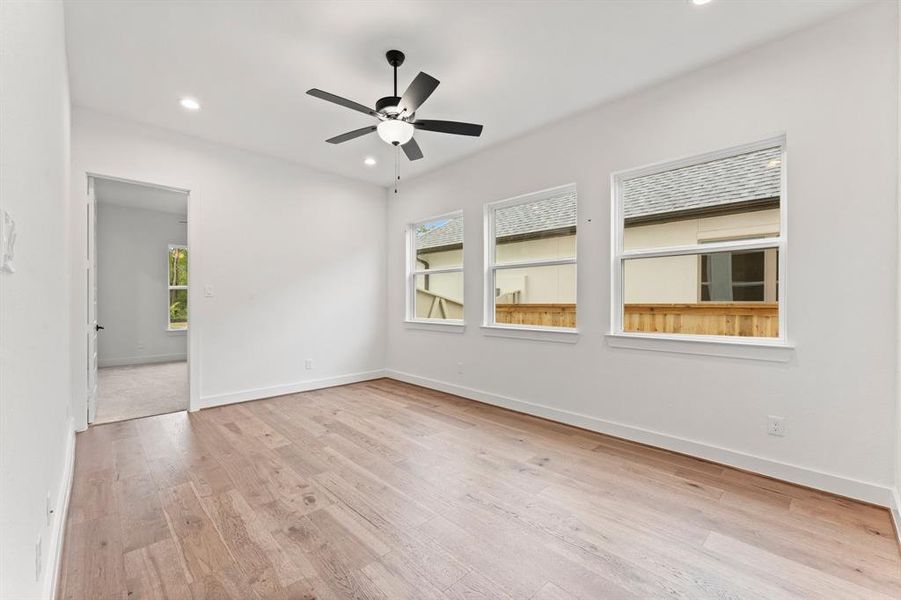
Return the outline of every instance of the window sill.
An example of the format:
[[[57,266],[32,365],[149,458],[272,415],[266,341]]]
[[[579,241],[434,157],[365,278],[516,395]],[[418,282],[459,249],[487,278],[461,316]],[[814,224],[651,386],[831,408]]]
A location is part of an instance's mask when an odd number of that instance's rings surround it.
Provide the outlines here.
[[[789,362],[794,358],[795,346],[783,341],[771,341],[758,338],[741,340],[710,336],[713,339],[704,339],[697,336],[689,336],[631,333],[605,334],[608,346],[620,348],[721,357],[777,362]]]
[[[439,321],[417,320],[407,320],[403,322],[406,329],[429,331],[438,331],[450,333],[464,333],[466,324],[462,321]]]
[[[168,328],[167,327],[166,332],[170,334],[186,334],[188,330],[187,328],[181,329],[172,328]]]
[[[487,336],[550,342],[575,344],[579,341],[580,335],[577,329],[554,328],[544,327],[526,327],[495,325],[483,325],[481,328],[483,334]]]

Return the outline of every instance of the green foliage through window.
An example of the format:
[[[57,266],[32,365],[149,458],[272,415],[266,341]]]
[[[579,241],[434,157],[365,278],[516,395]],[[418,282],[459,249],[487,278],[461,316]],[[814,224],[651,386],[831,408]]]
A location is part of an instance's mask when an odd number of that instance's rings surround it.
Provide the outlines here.
[[[187,329],[188,323],[188,249],[180,246],[169,247],[168,255],[169,315],[168,313],[169,329]]]
[[[181,247],[170,247],[169,252],[169,286],[184,286],[188,285],[188,252],[187,248]]]
[[[187,289],[174,289],[169,291],[169,320],[170,328],[186,328],[188,316],[187,293]]]

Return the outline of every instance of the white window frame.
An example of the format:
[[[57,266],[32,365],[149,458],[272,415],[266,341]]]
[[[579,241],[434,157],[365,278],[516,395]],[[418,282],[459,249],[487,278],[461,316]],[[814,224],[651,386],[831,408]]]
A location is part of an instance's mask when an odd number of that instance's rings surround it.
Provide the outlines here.
[[[464,269],[465,255],[465,219],[462,223],[463,233],[463,244],[461,262],[460,267],[452,267],[432,269],[422,269],[417,266],[416,228],[420,225],[442,219],[463,219],[463,210],[458,210],[411,222],[407,225],[405,238],[406,254],[406,290],[405,323],[416,328],[422,327],[429,329],[453,331],[461,331],[465,324],[465,273]],[[464,278],[464,300],[463,307],[464,315],[463,319],[439,319],[417,318],[415,310],[416,288],[416,275],[434,275],[447,273],[462,273]]]
[[[174,290],[188,290],[188,285],[169,285],[169,279],[171,275],[169,271],[169,260],[172,250],[179,249],[188,250],[188,246],[184,244],[169,244],[168,246],[166,258],[167,268],[167,308],[166,312],[167,316],[167,331],[170,332],[177,333],[186,332],[190,326],[190,306],[187,326],[183,328],[173,328],[171,325],[169,309],[170,305],[169,302],[170,292]],[[189,279],[190,277],[190,268],[189,270]],[[189,254],[189,261],[190,259],[190,252]]]
[[[611,329],[607,336],[612,346],[716,355],[724,354],[731,356],[782,361],[790,359],[790,355],[784,352],[734,351],[736,347],[748,347],[789,349],[787,322],[788,292],[787,251],[788,214],[786,136],[782,134],[762,140],[689,157],[616,172],[611,175],[611,243]],[[625,261],[630,259],[703,254],[714,252],[765,249],[778,248],[778,262],[779,336],[775,338],[633,332],[624,331],[623,322],[624,303],[623,292],[623,273]],[[730,240],[637,250],[624,250],[623,183],[628,180],[764,149],[781,146],[780,232],[778,236],[762,236],[746,239]]]
[[[570,191],[576,193],[576,239],[578,240],[578,224],[579,204],[577,184],[573,183],[566,184],[506,199],[484,204],[484,300],[482,328],[485,334],[506,337],[511,337],[544,341],[575,342],[579,333],[578,326],[578,242],[572,258],[556,259],[543,259],[500,263],[496,263],[496,246],[495,225],[496,211],[511,206],[530,203],[554,197]],[[495,271],[527,267],[555,266],[572,264],[576,271],[576,302],[577,328],[532,326],[498,323],[495,319]]]

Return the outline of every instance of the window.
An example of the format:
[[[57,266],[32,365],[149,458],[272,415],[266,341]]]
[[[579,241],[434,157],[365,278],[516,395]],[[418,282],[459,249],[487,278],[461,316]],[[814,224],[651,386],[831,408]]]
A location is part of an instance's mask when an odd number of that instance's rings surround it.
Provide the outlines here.
[[[168,249],[168,329],[173,331],[186,330],[188,326],[188,250],[186,246],[170,245]]]
[[[684,336],[785,339],[784,296],[785,225],[785,162],[783,137],[671,163],[613,175],[615,252],[613,274],[614,332]]]
[[[701,255],[701,302],[745,301],[776,302],[778,297],[778,250],[774,249],[715,253]]]
[[[486,298],[485,325],[511,328],[575,330],[576,326],[576,247],[577,195],[575,185],[568,185],[486,205]]]
[[[463,217],[459,212],[412,224],[408,228],[407,320],[412,321],[458,324],[463,324],[464,314],[463,232]]]

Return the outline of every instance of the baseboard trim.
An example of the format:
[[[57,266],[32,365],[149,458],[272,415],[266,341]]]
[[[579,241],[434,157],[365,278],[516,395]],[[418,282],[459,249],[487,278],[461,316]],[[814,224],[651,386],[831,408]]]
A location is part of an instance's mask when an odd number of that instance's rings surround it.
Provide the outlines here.
[[[158,363],[187,361],[187,354],[172,354],[170,355],[155,355],[143,356],[125,357],[102,359],[98,359],[98,367],[102,368],[106,367],[127,366],[146,364],[154,364]]]
[[[890,508],[896,535],[900,546],[901,544],[901,492],[897,488],[892,491],[892,504]]]
[[[381,369],[370,371],[342,375],[334,377],[311,380],[269,387],[244,390],[237,392],[201,397],[198,406],[192,406],[191,411],[195,410],[266,398],[361,382],[385,377],[385,371]]]
[[[68,436],[63,477],[57,500],[58,513],[55,517],[51,534],[48,570],[46,572],[51,574],[45,579],[44,592],[43,598],[55,599],[57,595],[62,565],[62,556],[69,505],[74,478],[75,452],[75,432],[74,419],[69,418],[68,427]]]
[[[567,424],[604,434],[661,448],[722,464],[781,480],[886,507],[895,505],[894,489],[878,484],[844,477],[684,438],[535,403],[387,368],[384,375],[394,379],[489,404]]]

